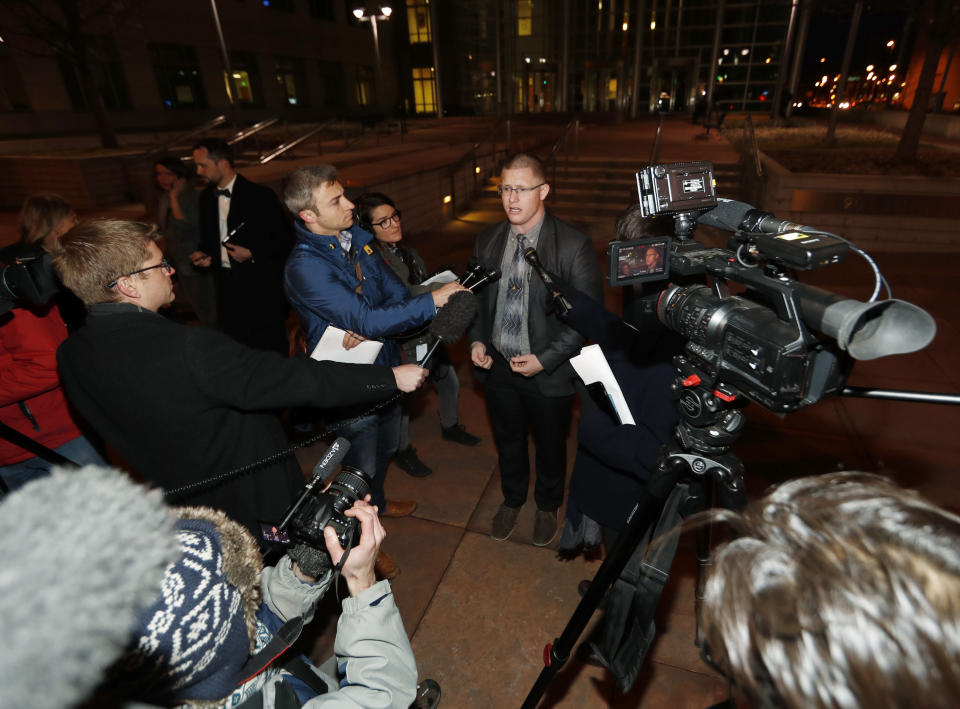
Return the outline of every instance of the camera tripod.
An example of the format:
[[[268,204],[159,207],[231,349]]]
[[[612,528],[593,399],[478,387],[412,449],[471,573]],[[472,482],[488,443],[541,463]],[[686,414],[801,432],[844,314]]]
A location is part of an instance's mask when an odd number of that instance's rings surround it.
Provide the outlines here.
[[[689,483],[691,488],[682,503],[683,515],[704,509],[710,503],[733,509],[743,507],[743,464],[729,449],[739,436],[745,422],[741,401],[736,392],[710,388],[702,383],[702,375],[685,355],[679,355],[673,359],[677,374],[674,385],[678,395],[679,421],[672,441],[664,446],[655,468],[628,518],[628,523],[607,555],[560,636],[544,648],[544,667],[522,705],[523,709],[534,709],[554,676],[568,660],[576,642],[610,587],[617,580],[643,540],[656,526],[666,501],[679,485]],[[700,644],[699,608],[703,594],[706,567],[711,561],[711,527],[707,525],[697,530],[696,541],[697,576],[696,585],[697,644]]]

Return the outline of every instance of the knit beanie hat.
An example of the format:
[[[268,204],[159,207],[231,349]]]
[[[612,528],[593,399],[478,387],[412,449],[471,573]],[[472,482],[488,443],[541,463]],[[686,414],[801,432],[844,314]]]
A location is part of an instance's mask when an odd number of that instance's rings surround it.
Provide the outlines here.
[[[160,703],[187,703],[197,706],[217,704],[229,695],[245,677],[239,675],[254,647],[257,611],[260,605],[260,576],[263,564],[256,543],[246,528],[213,508],[178,508],[177,537],[182,556],[166,569],[159,598],[140,614],[129,650],[115,669],[120,686],[128,686],[139,699]]]

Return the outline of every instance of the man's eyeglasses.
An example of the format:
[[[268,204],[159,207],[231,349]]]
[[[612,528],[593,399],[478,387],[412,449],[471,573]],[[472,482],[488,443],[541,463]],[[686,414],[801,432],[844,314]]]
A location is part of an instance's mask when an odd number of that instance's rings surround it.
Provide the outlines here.
[[[140,269],[120,276],[106,285],[107,289],[110,289],[116,286],[120,278],[128,277],[155,269],[160,268],[166,273],[171,272],[173,267],[166,258],[163,258],[160,263]]]
[[[373,223],[372,225],[381,229],[389,228],[391,226],[395,223],[399,224],[401,218],[401,214],[400,210],[396,210],[393,214],[378,221]]]
[[[497,190],[498,197],[502,197],[505,192],[510,196],[515,195],[519,196],[524,193],[530,192],[541,187],[547,183],[541,183],[531,187],[526,187],[508,186],[498,185]]]

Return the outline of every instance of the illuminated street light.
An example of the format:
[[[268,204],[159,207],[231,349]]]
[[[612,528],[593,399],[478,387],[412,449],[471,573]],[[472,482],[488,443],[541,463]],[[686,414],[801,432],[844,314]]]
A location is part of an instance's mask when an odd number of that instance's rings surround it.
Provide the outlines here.
[[[892,39],[886,43],[886,47],[892,49],[895,45],[895,41]]]
[[[371,11],[366,6],[355,8],[352,13],[356,19],[362,22],[369,22],[372,30],[375,53],[378,94],[381,104],[384,102],[384,90],[382,76],[382,71],[379,46],[378,21],[387,21],[392,14],[392,8],[388,6],[378,6],[376,11]]]

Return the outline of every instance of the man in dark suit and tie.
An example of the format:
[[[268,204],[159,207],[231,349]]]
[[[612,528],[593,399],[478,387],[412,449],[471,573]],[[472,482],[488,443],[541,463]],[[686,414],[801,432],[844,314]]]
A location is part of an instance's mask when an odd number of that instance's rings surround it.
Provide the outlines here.
[[[268,187],[256,184],[236,173],[232,148],[221,139],[204,139],[193,147],[193,157],[198,173],[206,178],[211,185],[200,195],[199,214],[201,238],[199,250],[190,256],[195,265],[212,267],[216,276],[220,329],[241,343],[259,349],[273,350],[286,355],[288,349],[285,325],[287,308],[282,286],[283,266],[292,244],[292,235],[281,205],[275,193]]]
[[[537,506],[533,542],[541,547],[551,543],[558,529],[558,511],[563,499],[566,464],[566,434],[569,427],[574,389],[569,358],[578,353],[586,340],[550,312],[547,289],[522,258],[524,248],[535,248],[544,267],[583,292],[601,301],[603,297],[601,272],[589,237],[545,211],[544,201],[550,191],[541,162],[533,155],[517,154],[502,169],[499,193],[508,219],[478,234],[473,255],[483,266],[501,269],[499,285],[482,290],[478,295],[478,315],[470,329],[471,358],[483,383],[498,455],[504,501],[492,521],[492,537],[501,541],[512,535],[520,509],[526,500],[529,477],[527,430],[531,428],[536,449],[536,480],[534,496]]]

